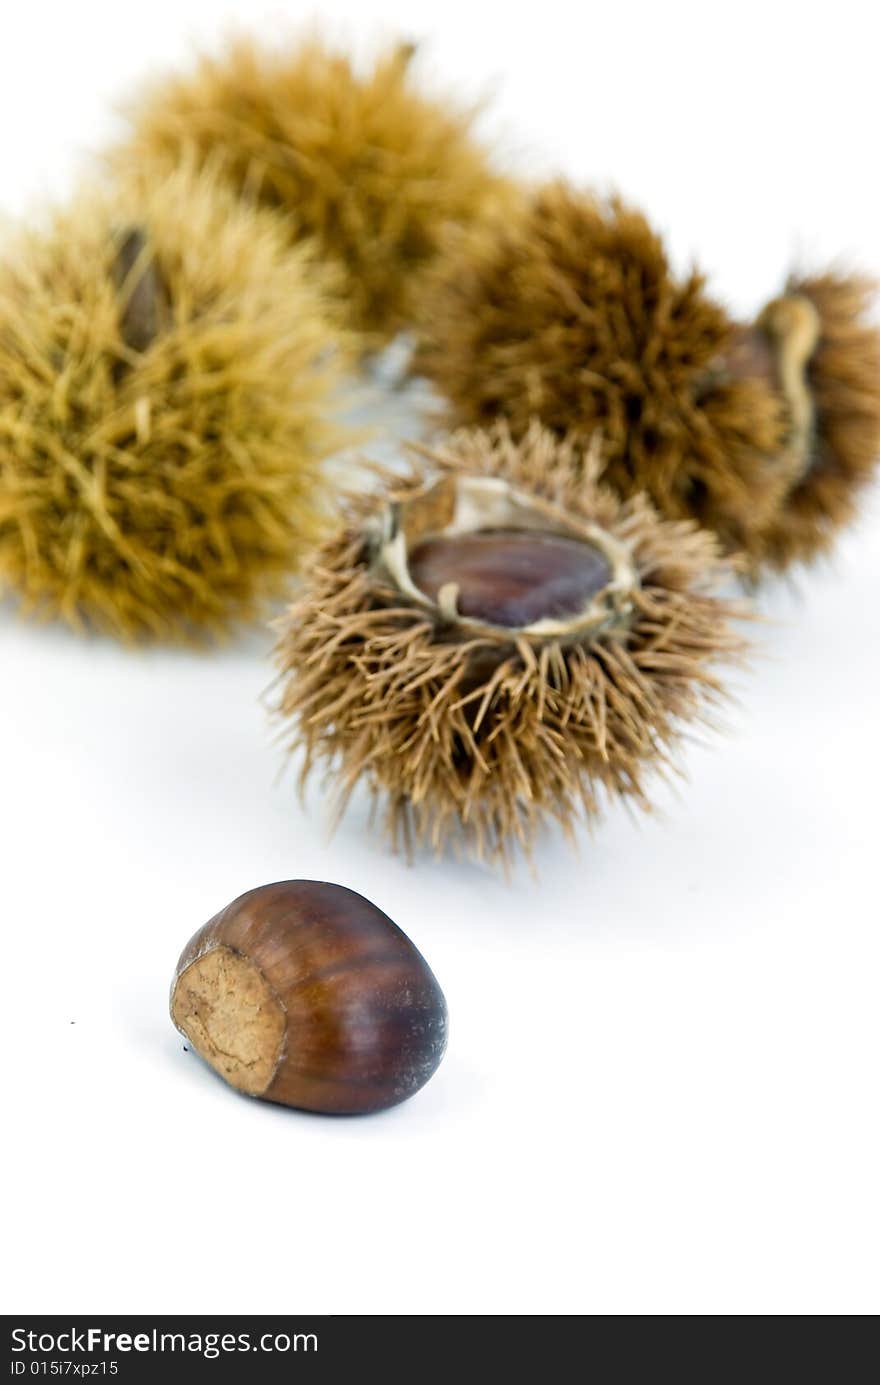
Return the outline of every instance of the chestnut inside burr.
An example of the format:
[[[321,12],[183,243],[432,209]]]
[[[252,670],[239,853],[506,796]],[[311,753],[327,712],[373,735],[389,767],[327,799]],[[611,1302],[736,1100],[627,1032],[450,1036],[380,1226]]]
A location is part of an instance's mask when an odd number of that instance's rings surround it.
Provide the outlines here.
[[[463,616],[510,628],[522,628],[546,619],[573,616],[582,611],[591,598],[608,585],[613,572],[606,556],[590,543],[558,534],[531,530],[500,529],[430,537],[419,543],[408,556],[411,581],[427,596],[436,602],[442,589],[455,586],[457,611]]]
[[[123,304],[120,316],[120,333],[125,344],[133,351],[144,352],[160,335],[169,310],[168,290],[156,261],[148,257],[149,244],[146,232],[141,227],[132,227],[126,231],[119,244],[112,266],[112,275],[117,288],[123,295]],[[131,278],[139,267],[136,279]]]

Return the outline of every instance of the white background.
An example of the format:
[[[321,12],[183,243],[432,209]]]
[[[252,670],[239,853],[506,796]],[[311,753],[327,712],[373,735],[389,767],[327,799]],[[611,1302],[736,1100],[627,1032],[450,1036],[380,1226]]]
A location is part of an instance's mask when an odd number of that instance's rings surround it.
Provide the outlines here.
[[[512,886],[475,867],[425,861],[410,869],[367,839],[359,812],[328,842],[320,793],[301,811],[260,699],[270,679],[269,638],[259,630],[218,654],[135,652],[24,623],[0,606],[0,822],[5,1040],[6,1311],[309,1311],[369,1313],[848,1313],[877,1311],[878,1175],[878,674],[880,670],[880,504],[876,495],[830,565],[764,591],[755,667],[737,676],[726,736],[688,751],[689,784],[659,795],[660,814],[640,822],[613,811],[577,859],[552,837],[539,853],[540,882],[521,872]],[[722,298],[745,314],[774,293],[793,260],[822,265],[834,257],[880,270],[880,212],[876,176],[876,19],[865,4],[493,4],[323,4],[342,33],[404,32],[429,39],[425,66],[464,94],[495,93],[491,121],[517,165],[622,187],[668,232],[677,263],[700,259]],[[435,1080],[412,1103],[371,1119],[331,1121],[239,1099],[183,1048],[166,1015],[167,990],[180,947],[203,921],[245,888],[295,875],[338,880],[370,896],[411,934],[443,983],[451,1009],[451,1049]],[[17,214],[69,184],[80,160],[113,132],[111,109],[142,77],[218,36],[236,16],[272,39],[312,9],[189,1],[31,3],[0,18],[0,117],[4,211]]]

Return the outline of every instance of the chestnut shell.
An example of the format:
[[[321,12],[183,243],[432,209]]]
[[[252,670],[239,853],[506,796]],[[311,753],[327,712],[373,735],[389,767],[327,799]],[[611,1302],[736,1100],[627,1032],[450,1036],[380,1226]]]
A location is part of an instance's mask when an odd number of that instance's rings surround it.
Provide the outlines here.
[[[241,895],[199,930],[179,957],[170,1006],[175,1024],[212,1066],[238,1089],[271,1101],[321,1113],[358,1114],[391,1107],[417,1092],[434,1074],[446,1048],[447,1012],[444,996],[427,963],[403,931],[375,905],[351,889],[325,882],[294,880],[263,886]],[[195,973],[206,964],[221,975],[222,985],[199,986]]]
[[[409,568],[413,583],[435,602],[446,583],[454,582],[457,588],[457,609],[463,616],[510,628],[526,627],[543,619],[578,615],[590,599],[604,589],[612,577],[611,565],[599,550],[576,538],[533,530],[489,530],[450,536],[436,536],[423,539],[409,556]]]

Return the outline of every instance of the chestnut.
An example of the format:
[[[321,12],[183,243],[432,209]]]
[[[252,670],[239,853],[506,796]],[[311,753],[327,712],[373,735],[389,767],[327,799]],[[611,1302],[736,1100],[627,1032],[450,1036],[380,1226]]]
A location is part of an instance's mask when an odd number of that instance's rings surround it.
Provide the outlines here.
[[[314,1112],[344,1114],[372,1112],[395,1105],[413,1095],[430,1079],[442,1059],[447,1039],[447,1008],[441,988],[417,948],[387,915],[360,894],[334,883],[292,880],[262,886],[240,896],[208,922],[190,940],[178,961],[170,998],[171,1018],[193,1047],[231,1086],[246,1094]]]
[[[545,619],[578,615],[587,602],[607,586],[612,577],[611,564],[595,545],[550,532],[502,529],[422,539],[408,559],[413,584],[439,605],[440,594],[455,588],[457,614],[513,630]]]

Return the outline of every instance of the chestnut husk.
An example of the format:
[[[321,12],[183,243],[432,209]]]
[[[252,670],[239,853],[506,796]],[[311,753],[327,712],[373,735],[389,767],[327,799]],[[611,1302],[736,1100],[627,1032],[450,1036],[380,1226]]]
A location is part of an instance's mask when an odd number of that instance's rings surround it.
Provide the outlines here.
[[[413,371],[425,375],[441,397],[448,426],[483,427],[501,418],[519,440],[537,418],[559,438],[602,439],[605,482],[625,501],[644,492],[664,519],[689,519],[712,531],[752,580],[814,559],[831,548],[840,529],[853,519],[880,460],[880,338],[875,313],[878,285],[867,276],[843,271],[793,275],[753,322],[739,322],[711,295],[699,270],[675,275],[661,238],[638,208],[557,181],[535,189],[510,216],[451,241],[424,294]]]
[[[409,474],[386,474],[374,492],[352,497],[336,534],[317,551],[299,598],[278,623],[279,713],[291,726],[289,746],[300,757],[302,785],[319,769],[336,784],[336,811],[340,815],[360,782],[381,811],[388,840],[411,857],[418,847],[469,854],[508,867],[520,851],[529,856],[545,823],[553,820],[571,837],[578,819],[595,820],[608,798],[622,798],[649,809],[648,775],[672,769],[683,724],[707,721],[724,688],[713,665],[741,659],[745,644],[733,625],[747,609],[720,593],[730,574],[713,537],[691,525],[662,522],[642,497],[624,504],[598,481],[601,448],[562,441],[536,423],[518,443],[505,426],[456,434],[436,447],[416,449]]]

